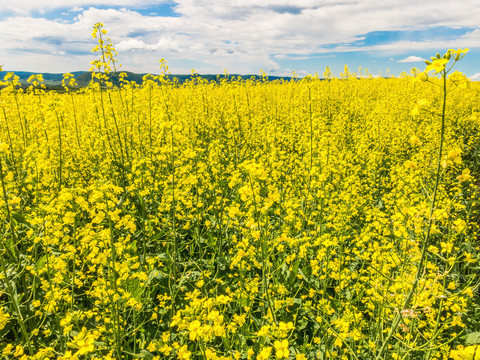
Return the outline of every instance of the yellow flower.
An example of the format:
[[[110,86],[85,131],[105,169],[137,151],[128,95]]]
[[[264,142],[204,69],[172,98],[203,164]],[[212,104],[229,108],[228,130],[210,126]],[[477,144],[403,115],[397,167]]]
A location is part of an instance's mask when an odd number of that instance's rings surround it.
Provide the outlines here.
[[[289,340],[285,339],[281,341],[276,340],[274,343],[274,346],[276,350],[276,357],[279,358],[287,358],[289,355],[288,345],[288,341]]]
[[[343,342],[342,338],[339,335],[335,340],[334,345],[338,347],[342,346]]]
[[[480,347],[477,345],[474,345],[465,347],[461,346],[457,347],[457,350],[451,350],[450,355],[453,360],[480,360]]]
[[[79,346],[79,349],[76,354],[81,355],[83,355],[94,351],[94,339],[92,338],[88,338],[88,339],[81,341],[77,342],[77,346]]]
[[[179,350],[178,348],[177,357],[182,360],[186,360],[190,359],[191,353],[188,349],[187,345],[183,345]]]
[[[87,332],[86,328],[83,328],[82,331],[69,342],[66,344],[71,348],[78,348],[76,355],[83,355],[94,351],[95,347],[94,343],[97,336],[95,334]]]
[[[258,331],[256,335],[258,336],[256,337],[260,337],[267,336],[269,334],[270,326],[268,325],[264,325],[264,327],[263,325],[259,331]]]
[[[6,345],[2,352],[2,355],[8,355],[12,354],[13,347],[14,346],[10,343]]]
[[[428,80],[428,72],[421,72],[417,74],[415,80],[419,81],[424,82]]]
[[[473,177],[470,175],[470,171],[468,168],[463,170],[461,175],[457,176],[457,180],[461,182],[467,181],[471,179]]]
[[[172,350],[172,347],[167,344],[164,344],[159,350],[161,353],[168,356]]]
[[[155,352],[157,350],[157,346],[156,346],[155,342],[152,342],[148,345],[147,350],[151,352]]]
[[[468,80],[466,76],[466,75],[458,71],[454,71],[453,73],[449,75],[449,79],[452,81],[457,82],[469,81]]]
[[[272,347],[266,347],[261,350],[262,351],[258,354],[257,359],[258,360],[268,360],[270,356],[272,349]]]
[[[440,58],[442,59],[434,59],[431,64],[428,65],[425,70],[427,72],[433,70],[437,73],[438,73],[444,70],[447,63],[450,61],[444,58]]]
[[[22,346],[21,345],[17,345],[15,349],[14,357],[19,357],[24,354],[24,350]]]
[[[410,138],[410,143],[411,141],[412,145],[417,146],[421,146],[422,144],[422,143],[419,138],[415,135],[412,135]]]
[[[465,294],[471,298],[472,298],[476,295],[474,295],[472,287],[468,287],[464,289],[464,294]]]
[[[1,308],[0,309],[0,330],[1,330],[5,327],[9,320],[10,315]]]
[[[78,358],[74,355],[72,353],[70,350],[67,350],[64,355],[59,357],[58,360],[76,359]]]
[[[419,108],[420,107],[416,106],[411,110],[411,115],[414,116],[418,116],[420,113]]]
[[[471,253],[464,252],[464,262],[469,263],[474,263],[478,261],[474,258],[473,257]],[[480,352],[480,349],[479,350]]]
[[[452,149],[454,150],[450,150],[447,155],[447,160],[449,160],[453,161],[457,163],[461,162],[461,160],[460,156],[459,156],[462,151],[461,149]]]
[[[441,164],[444,169],[453,163],[461,164],[462,160],[459,154],[463,151],[460,149],[453,149],[448,152],[446,157],[442,162]]]
[[[405,168],[414,170],[418,169],[418,167],[413,161],[409,160],[407,160],[404,164]]]
[[[202,334],[201,322],[197,320],[194,320],[194,321],[190,323],[188,328],[189,332],[189,336],[190,340],[194,341],[198,337]]]
[[[447,51],[453,55],[454,55],[455,62],[461,59],[469,50],[468,48],[465,49],[459,49],[455,50],[451,49]]]
[[[207,360],[214,360],[218,359],[218,355],[217,357],[215,350],[213,350],[209,348],[208,347],[205,351],[205,356]]]
[[[293,327],[294,327],[292,322],[284,323],[286,322],[280,322],[278,326],[278,330],[281,332],[285,332],[293,329]]]
[[[428,249],[429,252],[435,254],[437,254],[439,251],[438,247],[434,246],[435,245],[430,245]]]

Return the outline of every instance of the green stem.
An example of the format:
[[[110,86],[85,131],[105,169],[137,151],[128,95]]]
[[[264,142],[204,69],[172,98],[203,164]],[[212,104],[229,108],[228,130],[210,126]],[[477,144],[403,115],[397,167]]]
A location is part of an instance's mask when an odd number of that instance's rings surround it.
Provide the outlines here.
[[[117,261],[116,256],[116,250],[114,228],[113,222],[110,217],[108,214],[109,229],[110,233],[111,261],[110,266],[111,278],[110,280],[113,285],[114,294],[109,295],[110,300],[111,312],[113,318],[113,322],[115,342],[115,350],[117,354],[118,359],[122,359],[121,355],[122,353],[120,341],[121,341],[119,331],[120,333],[120,326],[118,304],[118,300],[114,300],[114,296],[118,294],[117,275],[115,266]],[[107,211],[107,215],[109,211],[108,199],[106,199]]]
[[[276,324],[278,323],[276,317],[269,291],[269,282],[268,280],[270,276],[269,267],[267,263],[267,253],[266,244],[265,240],[266,236],[263,232],[263,227],[262,227],[259,219],[260,215],[257,204],[255,195],[255,191],[252,179],[250,175],[248,176],[252,192],[253,201],[256,217],[255,215],[257,226],[260,232],[260,244],[262,263],[262,292],[263,300],[266,301],[269,308],[272,314],[272,318]]]
[[[420,260],[418,264],[414,281],[401,308],[396,314],[389,332],[377,355],[376,360],[380,360],[390,340],[393,336],[399,324],[402,317],[402,311],[407,308],[417,288],[421,275],[425,268],[424,263],[425,262],[430,238],[433,221],[433,215],[435,208],[437,197],[439,181],[440,181],[441,159],[443,150],[445,127],[445,117],[447,93],[447,80],[446,71],[442,70],[443,84],[443,99],[441,127],[436,173],[433,195],[431,200],[428,223],[425,238],[422,245],[422,251]]]
[[[3,171],[2,162],[0,158],[0,179],[2,187],[4,199],[6,207],[8,220],[9,225],[13,240],[13,249],[15,253],[7,246],[5,246],[5,249],[11,258],[13,258],[15,262],[19,263],[20,253],[17,247],[17,241],[16,236],[13,225],[12,220],[10,208],[8,202],[8,197],[4,180],[4,175]]]
[[[17,298],[14,294],[14,292],[10,282],[6,268],[4,259],[2,254],[0,257],[0,264],[2,268],[4,279],[7,285],[8,294],[11,299],[14,309],[14,310],[17,315],[22,335],[24,341],[27,345],[29,353],[32,355],[34,354],[33,349],[31,345],[27,330],[26,331],[25,321],[22,314],[18,303]]]

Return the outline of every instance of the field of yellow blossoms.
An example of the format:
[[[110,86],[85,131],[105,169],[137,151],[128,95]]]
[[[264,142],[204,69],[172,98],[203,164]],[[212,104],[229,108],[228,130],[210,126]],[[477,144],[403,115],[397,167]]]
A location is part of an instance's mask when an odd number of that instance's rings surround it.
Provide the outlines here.
[[[0,96],[0,350],[2,359],[354,359],[480,359],[480,231],[480,86],[451,69],[466,54],[463,49],[434,57],[425,71],[385,80],[346,72],[336,79],[327,70],[322,81],[317,77],[275,82],[228,77],[213,83],[197,77],[181,85],[165,76],[146,76],[141,87],[121,76],[119,87],[111,86],[105,73],[115,73],[115,51],[99,25],[92,34],[98,39],[99,60],[93,64],[96,71],[89,87],[73,91],[74,78],[65,74],[66,93],[43,91],[40,76],[32,77],[29,90],[18,90],[16,77],[6,72]]]

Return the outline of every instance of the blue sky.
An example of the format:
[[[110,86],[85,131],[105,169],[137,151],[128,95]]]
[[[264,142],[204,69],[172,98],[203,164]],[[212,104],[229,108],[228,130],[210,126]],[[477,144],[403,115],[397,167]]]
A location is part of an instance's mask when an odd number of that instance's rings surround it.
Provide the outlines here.
[[[122,69],[137,72],[159,73],[158,60],[165,57],[171,73],[190,73],[193,68],[200,74],[228,72],[232,74],[258,74],[261,68],[271,75],[289,75],[294,71],[300,76],[317,72],[321,75],[328,65],[338,76],[346,63],[352,72],[360,68],[374,75],[399,74],[414,67],[424,69],[424,60],[438,52],[442,53],[451,48],[471,48],[459,66],[459,70],[480,81],[480,8],[478,0],[465,0],[458,2],[439,0],[385,0],[381,2],[369,0],[150,0],[22,0],[10,1],[0,0],[0,62],[6,71],[61,72],[88,70],[95,55],[90,52],[95,43],[90,34],[95,22],[103,22],[117,50]]]

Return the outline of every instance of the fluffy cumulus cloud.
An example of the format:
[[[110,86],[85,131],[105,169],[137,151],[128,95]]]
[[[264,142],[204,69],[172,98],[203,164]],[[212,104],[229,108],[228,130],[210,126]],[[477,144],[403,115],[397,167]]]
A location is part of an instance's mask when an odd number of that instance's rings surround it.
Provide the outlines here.
[[[408,63],[423,62],[426,60],[422,58],[417,56],[409,56],[405,58],[397,61],[397,62],[402,63]]]
[[[475,74],[469,78],[472,81],[480,81],[480,73],[477,73]]]
[[[6,60],[0,59],[6,68],[41,71],[71,71],[87,67],[94,56],[89,52],[95,41],[89,37],[93,24],[103,22],[125,65],[129,70],[156,72],[159,58],[175,59],[171,72],[187,72],[198,63],[197,71],[217,73],[226,68],[237,73],[257,73],[260,68],[272,72],[285,72],[278,63],[291,59],[304,60],[310,57],[335,52],[364,51],[380,51],[401,54],[415,50],[442,49],[452,47],[480,47],[480,8],[477,0],[454,2],[444,0],[406,1],[386,0],[380,3],[367,0],[172,0],[51,0],[47,2],[32,0],[17,0],[13,8],[0,10],[0,53]],[[465,28],[469,30],[453,38],[443,39],[434,36],[430,39],[398,38],[375,43],[369,42],[367,34],[378,32],[396,32],[435,29],[436,27]],[[160,4],[171,6],[174,17],[154,10]],[[406,62],[422,61],[420,57],[410,56],[399,61]],[[51,15],[42,17],[42,13]]]
[[[143,6],[156,3],[160,1],[150,0],[93,0],[51,0],[39,2],[38,0],[15,0],[13,7],[18,9],[22,9],[22,11],[42,10],[46,10],[58,8],[79,8],[83,6],[94,6],[92,5],[101,6]]]
[[[178,52],[181,50],[176,41],[170,38],[160,38],[156,44],[147,44],[141,40],[136,39],[132,39],[124,40],[120,42],[116,45],[116,50],[121,52],[139,50],[139,51],[143,50],[160,51]]]

